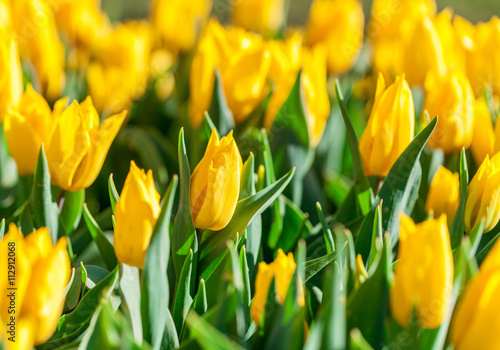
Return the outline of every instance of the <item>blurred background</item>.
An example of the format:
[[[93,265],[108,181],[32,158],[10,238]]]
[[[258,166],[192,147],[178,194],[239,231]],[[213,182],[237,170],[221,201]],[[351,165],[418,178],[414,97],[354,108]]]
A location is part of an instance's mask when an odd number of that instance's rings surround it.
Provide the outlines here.
[[[467,18],[472,22],[485,21],[494,15],[500,15],[500,1],[496,0],[436,0],[439,11],[448,6],[452,6],[455,13]],[[102,0],[102,5],[109,15],[112,21],[124,18],[139,18],[148,16],[150,0]],[[289,24],[304,24],[307,18],[309,6],[312,0],[290,0]],[[239,0],[213,0],[213,14],[223,20],[227,18],[231,8]],[[365,9],[365,13],[369,13],[372,0],[364,0],[363,3]]]

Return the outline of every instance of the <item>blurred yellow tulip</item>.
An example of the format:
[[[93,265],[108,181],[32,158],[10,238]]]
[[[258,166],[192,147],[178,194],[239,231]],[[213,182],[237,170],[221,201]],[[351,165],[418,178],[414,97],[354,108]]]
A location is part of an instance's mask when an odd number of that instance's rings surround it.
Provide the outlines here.
[[[10,30],[12,29],[11,8],[11,0],[0,0],[0,30],[8,29]]]
[[[293,255],[291,252],[285,255],[282,249],[278,249],[278,254],[274,261],[269,264],[262,262],[259,263],[255,283],[255,292],[250,311],[252,319],[257,327],[265,309],[269,288],[274,278],[275,279],[276,291],[278,301],[282,304],[284,303],[289,287],[291,281],[295,272],[296,264]],[[301,307],[305,304],[302,286],[300,288],[297,302]]]
[[[430,138],[428,144],[432,148],[441,148],[446,153],[458,152],[463,148],[468,148],[472,142],[475,98],[470,84],[465,74],[460,71],[454,70],[440,77],[434,74],[429,74],[426,80],[424,88],[425,92],[424,110],[426,110],[432,118],[438,115],[438,122],[436,128]],[[422,124],[426,124],[427,121],[424,113],[421,119]]]
[[[459,178],[458,173],[453,173],[443,166],[440,166],[436,172],[429,188],[425,206],[426,213],[434,212],[433,213],[436,218],[442,214],[446,214],[448,221],[448,227],[450,227],[458,207],[460,194],[459,185]]]
[[[364,34],[364,15],[362,4],[356,0],[315,0],[312,4],[310,9],[308,23],[306,29],[306,41],[309,46],[322,45],[326,48],[328,53],[327,62],[328,72],[336,74],[343,73],[351,69],[358,57],[363,44]]]
[[[62,236],[53,247],[48,229],[43,227],[24,237],[15,224],[11,223],[8,232],[0,243],[0,257],[5,263],[0,264],[0,317],[6,332],[10,330],[8,324],[11,320],[11,316],[15,316],[16,329],[14,333],[18,342],[16,349],[30,349],[47,341],[55,331],[64,306],[65,294],[65,289],[70,277],[71,267],[67,249],[67,238]],[[8,261],[15,261],[15,279],[11,279],[11,274],[8,274]],[[15,289],[15,309],[10,309],[11,301],[10,294],[12,285]],[[3,335],[9,338],[12,334],[7,333]],[[14,313],[8,311],[14,310]],[[11,280],[14,284],[10,284]]]
[[[174,52],[184,52],[191,51],[195,46],[201,34],[210,14],[212,7],[212,0],[193,0],[189,1],[181,0],[154,0],[153,3],[151,16],[153,25],[166,47]]]
[[[202,229],[220,230],[227,226],[232,217],[235,210],[238,199],[240,186],[240,179],[242,167],[242,162],[238,147],[234,139],[231,131],[227,136],[223,137],[219,140],[217,133],[213,128],[210,139],[203,157],[194,170],[191,176],[190,191],[190,201],[191,211],[195,227]]]
[[[259,32],[264,35],[271,36],[277,33],[282,27],[285,17],[285,0],[240,0],[233,6],[232,17],[234,25],[240,26],[248,30]]]
[[[500,219],[500,202],[499,198],[500,192],[500,154],[497,154],[490,159],[487,155],[481,164],[473,178],[468,186],[464,217],[464,228],[467,233],[471,231],[477,223],[484,219],[485,223],[484,233],[492,230],[497,224]]]
[[[130,170],[125,181],[120,197],[115,207],[115,220],[116,224],[114,232],[114,248],[118,260],[123,263],[143,269],[145,256],[148,248],[155,225],[161,210],[159,202],[160,196],[155,187],[152,171],[150,169],[146,174],[144,170],[137,167],[134,161],[131,161]]]
[[[500,331],[500,317],[497,311],[500,307],[500,300],[498,296],[500,293],[500,241],[497,241],[486,257],[479,269],[479,271],[468,283],[455,311],[452,322],[450,336],[452,344],[456,350],[479,349],[496,349],[500,348],[500,338],[497,336]]]
[[[414,136],[414,105],[411,91],[408,84],[403,76],[397,77],[394,83],[386,89],[385,81],[381,73],[379,74],[373,107],[366,127],[359,141],[359,147],[364,168],[367,175],[386,176],[393,164],[410,143]]]
[[[11,34],[7,31],[0,29],[0,91],[0,123],[3,121],[5,114],[10,106],[17,104],[23,92],[23,81],[21,65],[16,42]]]
[[[490,112],[484,98],[478,98],[476,102],[474,110],[474,125],[471,146],[471,150],[476,164],[481,164],[486,156],[486,155],[493,156],[496,142],[496,135],[494,130]]]
[[[447,224],[446,214],[442,214],[438,219],[430,219],[418,224],[414,223],[410,217],[402,215],[401,220],[397,261],[394,273],[394,283],[390,292],[390,305],[392,314],[398,323],[404,327],[409,324],[412,311],[416,309],[420,326],[429,329],[437,328],[442,322],[445,315],[451,306],[451,301],[454,271],[453,258]]]
[[[91,98],[87,97],[85,101],[80,104],[75,101],[63,111],[56,119],[52,135],[47,145],[46,150],[47,161],[51,176],[52,183],[68,191],[76,191],[87,188],[94,182],[100,171],[110,146],[126,118],[127,111],[109,117],[100,125],[99,115],[93,105]]]

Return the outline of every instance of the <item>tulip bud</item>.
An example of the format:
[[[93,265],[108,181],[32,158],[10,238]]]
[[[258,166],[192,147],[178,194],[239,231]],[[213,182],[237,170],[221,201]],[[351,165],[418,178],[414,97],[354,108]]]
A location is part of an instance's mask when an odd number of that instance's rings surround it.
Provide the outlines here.
[[[425,206],[426,213],[434,212],[433,213],[436,218],[442,214],[446,214],[448,221],[448,227],[450,227],[458,207],[460,194],[459,185],[459,178],[458,173],[453,173],[443,166],[440,166],[436,172],[430,186]]]
[[[500,189],[500,154],[497,154],[490,159],[487,155],[468,186],[465,208],[464,219],[464,227],[466,232],[470,232],[474,227],[477,224],[484,218],[485,222],[484,232],[486,233],[495,227],[500,219],[500,201],[498,197]]]
[[[486,156],[486,155],[493,156],[496,143],[496,134],[499,135],[494,130],[490,112],[484,98],[478,98],[476,102],[474,110],[474,126],[471,146],[471,150],[476,164],[481,164]],[[500,127],[496,127],[500,131]]]
[[[429,329],[437,328],[442,322],[451,305],[454,272],[453,259],[445,213],[437,219],[430,219],[416,225],[410,217],[403,215],[401,219],[399,244],[397,261],[395,269],[394,283],[390,292],[390,304],[392,315],[401,326],[408,326],[413,310],[416,310],[420,326]]]
[[[458,152],[463,148],[468,148],[472,141],[475,98],[470,84],[466,76],[462,72],[454,70],[448,73],[445,76],[439,77],[431,73],[426,80],[425,87],[425,94],[424,109],[433,117],[438,115],[438,122],[436,127],[427,144],[432,148],[440,148],[446,153]],[[426,117],[423,113],[421,120],[423,125],[427,123]]]
[[[279,31],[283,24],[285,13],[285,0],[239,0],[234,6],[232,14],[233,21],[235,25],[240,26],[248,30],[262,33],[262,34],[271,36]]]
[[[258,266],[258,270],[255,281],[255,292],[250,311],[252,319],[257,327],[264,312],[265,306],[267,299],[269,288],[273,279],[275,279],[276,287],[276,293],[280,304],[284,303],[289,287],[291,281],[295,272],[296,266],[293,255],[291,252],[285,255],[282,249],[278,249],[278,254],[274,261],[269,264],[261,261]],[[302,286],[297,294],[299,294],[297,302],[299,306],[303,307],[305,303]]]
[[[8,284],[8,262],[8,257],[15,257],[16,278],[13,280],[15,288],[15,314],[18,327],[16,331],[20,345],[23,344],[25,349],[31,349],[34,345],[38,345],[47,341],[55,331],[64,306],[65,289],[70,277],[71,266],[67,250],[67,237],[60,238],[53,247],[48,229],[43,227],[24,237],[15,224],[11,223],[8,232],[0,243],[0,258],[6,262],[0,265],[0,317],[5,325],[12,315],[8,313],[10,302],[9,294],[13,285]]]
[[[242,167],[242,162],[238,147],[234,139],[231,131],[227,136],[223,137],[219,140],[215,129],[213,129],[205,154],[194,170],[191,176],[190,191],[190,201],[191,211],[195,227],[203,229],[220,230],[227,226],[232,217],[235,210],[238,199],[240,186],[240,178]]]
[[[386,176],[393,164],[410,143],[414,135],[414,104],[410,88],[403,76],[397,77],[395,82],[386,89],[385,82],[383,76],[379,74],[373,107],[366,127],[359,141],[359,147],[364,168],[367,175]]]
[[[500,348],[500,339],[498,335],[500,331],[500,317],[498,310],[500,307],[500,300],[497,295],[500,295],[500,241],[497,241],[481,265],[478,272],[468,283],[456,309],[452,323],[450,335],[451,342],[456,350],[471,349],[496,349]]]
[[[161,210],[159,202],[160,196],[155,187],[152,171],[150,169],[146,174],[144,170],[137,167],[134,161],[131,161],[130,170],[125,181],[124,186],[119,199],[115,207],[115,220],[116,224],[114,232],[114,248],[118,260],[131,266],[135,266],[142,269],[145,257],[155,225]]]
[[[0,81],[0,124],[3,120],[5,114],[10,106],[17,104],[23,93],[23,82],[21,65],[18,53],[17,43],[12,37],[1,29],[0,30],[0,76],[2,77]]]
[[[328,51],[328,56],[327,60],[328,72],[336,74],[346,72],[353,66],[358,57],[363,44],[364,34],[364,13],[361,3],[356,0],[315,0],[312,4],[310,10],[306,36],[308,45],[313,46],[318,45],[323,45]]]
[[[127,116],[125,111],[107,118],[100,126],[100,118],[92,103],[92,99],[88,98],[80,104],[75,101],[60,114],[55,123],[53,132],[46,149],[46,154],[51,177],[52,183],[67,191],[76,191],[87,188],[94,182],[100,171],[110,146]]]

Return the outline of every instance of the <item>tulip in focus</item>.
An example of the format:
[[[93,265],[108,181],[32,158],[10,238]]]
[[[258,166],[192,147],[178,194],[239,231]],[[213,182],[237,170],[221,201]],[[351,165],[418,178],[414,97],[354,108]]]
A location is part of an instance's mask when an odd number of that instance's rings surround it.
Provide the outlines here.
[[[69,281],[71,269],[70,261],[67,250],[67,238],[62,236],[53,247],[48,229],[44,227],[40,228],[24,237],[15,224],[11,223],[8,232],[0,243],[0,257],[3,262],[0,266],[0,319],[4,330],[12,315],[8,313],[11,300],[8,295],[11,291],[12,285],[8,284],[8,257],[15,256],[15,265],[16,277],[14,281],[16,290],[15,308],[16,324],[16,343],[10,348],[11,342],[6,341],[7,349],[30,349],[47,341],[55,331],[64,306],[65,294],[65,288]],[[10,336],[8,333],[3,336]]]
[[[479,269],[479,272],[468,282],[463,295],[456,308],[452,322],[450,335],[451,342],[457,350],[478,349],[496,349],[500,348],[500,339],[498,335],[500,331],[500,314],[497,312],[500,307],[500,300],[497,295],[500,295],[500,241],[497,241],[486,257]]]
[[[394,273],[394,283],[390,292],[390,305],[392,314],[398,323],[404,327],[408,326],[413,309],[416,309],[420,327],[430,329],[437,328],[442,322],[451,305],[454,272],[453,259],[445,213],[437,219],[430,219],[416,225],[411,218],[405,215],[401,216],[400,235],[397,261]]]
[[[125,181],[124,186],[119,199],[115,206],[115,220],[116,224],[114,232],[114,248],[118,260],[123,263],[143,269],[145,256],[148,248],[155,225],[161,210],[159,201],[160,197],[155,187],[152,171],[150,169],[146,174],[144,170],[137,167],[134,161],[131,161],[130,170]]]
[[[269,264],[261,261],[258,266],[258,270],[255,281],[255,292],[250,311],[252,319],[257,327],[264,312],[265,306],[267,299],[269,288],[274,278],[275,279],[276,293],[278,297],[278,301],[282,304],[284,303],[289,287],[291,281],[295,272],[296,266],[293,255],[291,252],[285,255],[282,249],[278,249],[278,254],[274,261]],[[303,292],[302,288],[300,288],[297,302],[301,308],[305,304]]]
[[[123,111],[108,118],[100,125],[99,115],[93,105],[91,98],[87,97],[85,101],[80,104],[75,101],[62,112],[55,122],[53,133],[46,147],[46,154],[52,183],[68,191],[76,191],[87,188],[94,182],[100,171],[110,146],[122,125],[128,112]]]
[[[23,93],[23,81],[21,65],[18,52],[17,44],[12,36],[2,29],[0,29],[0,76],[2,77],[0,80],[0,123],[3,121],[5,114],[10,106],[17,104]]]
[[[484,98],[480,98],[476,100],[474,112],[474,124],[473,135],[471,145],[471,150],[476,164],[481,164],[486,156],[486,155],[493,156],[496,139],[490,112]]]
[[[458,152],[463,148],[468,148],[472,141],[474,114],[474,108],[475,100],[472,88],[466,76],[460,71],[454,70],[441,77],[434,74],[429,75],[424,86],[425,92],[424,110],[428,112],[431,117],[438,116],[438,122],[435,130],[429,140],[428,145],[432,148],[440,148],[446,153],[451,153]],[[422,114],[422,124],[426,124],[425,114]]]
[[[214,128],[203,157],[194,170],[191,176],[190,189],[190,204],[192,216],[195,227],[202,229],[220,230],[227,226],[232,217],[235,210],[239,195],[240,183],[240,178],[242,167],[242,162],[238,147],[232,135],[232,131],[226,136],[219,139]]]
[[[483,218],[485,223],[484,233],[491,231],[497,224],[500,219],[500,154],[497,154],[490,159],[487,155],[468,186],[465,208],[464,219],[464,226],[466,233],[470,232]]]
[[[337,74],[346,72],[351,69],[358,57],[363,44],[364,32],[364,15],[362,4],[356,0],[315,0],[312,4],[310,9],[309,18],[306,30],[306,41],[309,46],[323,45],[328,51],[327,65],[329,73]]]
[[[235,25],[240,26],[248,30],[258,32],[270,36],[276,34],[282,26],[285,18],[285,0],[241,0],[235,3],[232,14],[233,22]]]
[[[367,175],[386,176],[393,164],[410,143],[414,135],[414,105],[411,91],[408,84],[403,76],[397,77],[395,82],[386,89],[385,81],[381,73],[379,74],[373,107],[366,127],[359,141],[359,147],[364,168]]]
[[[443,166],[440,166],[436,172],[430,186],[425,206],[426,213],[434,212],[433,213],[436,218],[442,214],[446,214],[448,221],[448,227],[450,227],[459,204],[460,191],[459,188],[459,178],[458,173],[453,173]]]

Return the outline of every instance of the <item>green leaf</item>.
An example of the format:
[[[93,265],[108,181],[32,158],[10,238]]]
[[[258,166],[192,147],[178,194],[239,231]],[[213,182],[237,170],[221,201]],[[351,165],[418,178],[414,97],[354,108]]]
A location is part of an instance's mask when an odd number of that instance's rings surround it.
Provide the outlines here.
[[[303,212],[295,203],[283,195],[280,195],[279,199],[281,202],[283,210],[283,225],[281,234],[280,234],[278,243],[275,250],[281,248],[284,252],[288,252],[294,249],[299,239],[307,237],[312,230],[312,226],[309,220],[309,216]]]
[[[375,217],[372,236],[371,246],[369,260],[367,266],[367,271],[371,267],[374,262],[377,255],[375,254],[377,251],[377,242],[383,243],[382,215],[382,208],[383,200],[381,200],[378,205],[375,213]]]
[[[83,212],[84,220],[92,238],[96,245],[108,269],[112,270],[117,266],[118,262],[115,255],[114,248],[104,234],[104,233],[99,226],[92,216],[87,207],[86,203],[83,204],[84,209]]]
[[[30,202],[35,224],[37,228],[41,227],[45,227],[49,228],[51,237],[54,244],[57,241],[58,233],[59,213],[57,204],[52,199],[50,175],[47,162],[44,151],[44,147],[42,144],[39,154],[34,176],[32,197]]]
[[[322,327],[322,344],[321,348],[340,349],[347,349],[347,333],[345,295],[345,288],[341,288],[345,283],[345,279],[342,272],[336,262],[332,262],[327,272],[323,291],[324,291],[322,305],[321,303],[322,312],[320,318]]]
[[[181,272],[177,285],[177,288],[175,296],[173,317],[174,323],[179,334],[180,334],[187,314],[192,304],[193,300],[190,292],[191,288],[191,283],[193,271],[194,260],[194,254],[192,250],[190,250],[189,253],[184,261],[184,265]]]
[[[205,126],[206,128],[204,136],[207,141],[210,139],[212,133],[212,129],[213,131],[215,129],[217,136],[219,139],[221,138],[217,128],[207,112],[205,112],[204,116],[205,116],[204,120],[205,122]]]
[[[196,313],[200,315],[204,314],[207,310],[208,308],[207,295],[206,291],[205,282],[203,279],[201,279],[198,287],[198,291],[194,300],[193,304],[193,308],[196,312]]]
[[[160,347],[162,350],[177,349],[179,348],[179,341],[175,325],[171,314],[169,309],[165,310],[166,315],[166,319],[165,330],[163,334],[163,338],[162,343]]]
[[[174,175],[168,187],[164,196],[160,215],[156,223],[146,255],[144,265],[142,272],[141,287],[141,305],[142,323],[144,339],[151,344],[153,349],[159,349],[161,345],[164,331],[167,320],[166,310],[168,309],[169,301],[169,286],[167,276],[167,266],[169,258],[170,244],[170,235],[169,233],[171,213],[178,181],[178,177]]]
[[[139,343],[143,338],[143,334],[141,312],[141,306],[140,304],[141,298],[139,269],[120,262],[119,267],[119,287],[122,300],[122,305],[126,306],[125,310],[127,311],[129,316],[128,318],[131,324],[134,340]]]
[[[305,273],[304,282],[306,282],[333,261],[336,260],[345,248],[349,242],[345,241],[343,245],[337,246],[337,250],[322,257],[311,260],[304,263]]]
[[[212,119],[213,123],[219,132],[223,135],[227,135],[231,129],[233,129],[235,125],[233,115],[231,111],[228,106],[223,87],[222,79],[219,72],[217,66],[214,71],[215,76],[212,97],[211,104],[209,108],[208,113]]]
[[[247,307],[249,307],[252,298],[251,293],[251,285],[248,265],[247,260],[247,256],[246,247],[243,245],[240,251],[239,260],[241,272],[243,283],[243,304]]]
[[[316,207],[322,228],[327,252],[329,254],[333,253],[335,250],[335,246],[332,233],[326,222],[322,209],[321,204],[317,201],[316,206]]]
[[[114,215],[115,212],[115,206],[119,199],[119,195],[114,183],[113,176],[111,173],[108,179],[108,189],[110,200],[112,211]]]
[[[186,318],[186,322],[190,330],[191,334],[197,341],[201,348],[207,350],[244,350],[244,348],[221,332],[194,312],[190,312]]]
[[[2,219],[0,223],[0,239],[3,239],[5,232],[5,219]]]
[[[79,190],[81,191],[72,192],[66,191],[64,194],[64,199],[60,215],[62,226],[66,235],[70,235],[79,225],[82,214],[83,208],[83,204],[85,200],[85,190]]]
[[[459,175],[460,183],[460,199],[458,207],[450,228],[450,242],[453,250],[459,246],[463,236],[464,229],[463,225],[464,219],[465,205],[467,192],[468,180],[468,170],[466,157],[464,148],[462,149],[460,155],[460,171]]]
[[[364,338],[359,329],[352,329],[350,332],[350,347],[348,347],[352,350],[373,350],[373,349],[370,345]]]

